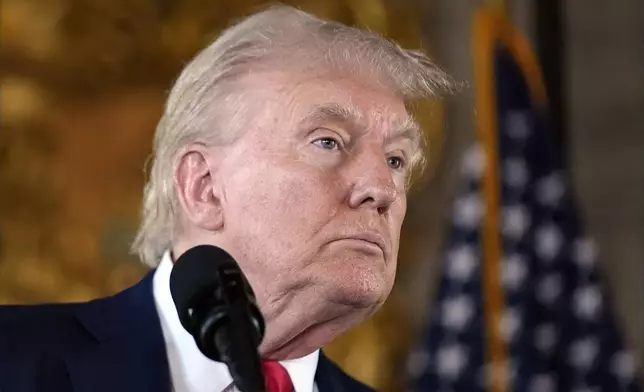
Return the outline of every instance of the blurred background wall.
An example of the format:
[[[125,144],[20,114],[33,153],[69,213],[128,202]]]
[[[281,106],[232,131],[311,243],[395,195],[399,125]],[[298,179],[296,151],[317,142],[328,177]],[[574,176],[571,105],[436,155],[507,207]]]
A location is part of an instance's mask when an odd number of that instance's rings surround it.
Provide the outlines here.
[[[185,62],[228,24],[265,2],[258,0],[2,0],[0,28],[1,115],[0,152],[0,303],[76,302],[114,293],[136,282],[146,271],[127,251],[138,222],[144,167],[166,92]],[[566,1],[564,15],[565,61],[562,90],[567,95],[565,152],[590,233],[599,242],[602,266],[615,297],[619,318],[631,346],[642,356],[644,348],[644,115],[644,4],[639,0],[618,0],[602,5],[580,0]],[[408,218],[405,222],[397,283],[389,301],[374,318],[347,332],[325,350],[354,376],[383,391],[401,390],[408,349],[420,331],[430,308],[439,266],[440,250],[457,176],[457,158],[474,137],[474,110],[470,44],[470,19],[478,2],[446,0],[295,0],[286,2],[317,14],[380,31],[409,47],[423,47],[456,79],[470,83],[457,96],[421,105],[417,111],[430,141],[430,168],[411,193]],[[535,0],[510,1],[512,17],[530,38],[535,38]]]

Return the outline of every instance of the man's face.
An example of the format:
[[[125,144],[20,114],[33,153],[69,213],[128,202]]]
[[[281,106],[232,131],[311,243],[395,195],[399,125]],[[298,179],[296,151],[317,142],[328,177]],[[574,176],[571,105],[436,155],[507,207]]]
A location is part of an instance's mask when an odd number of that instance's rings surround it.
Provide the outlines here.
[[[301,321],[303,330],[337,317],[341,309],[365,316],[375,311],[390,293],[394,281],[401,228],[406,209],[405,184],[411,159],[414,152],[416,132],[409,130],[408,115],[402,98],[384,86],[354,78],[328,74],[298,76],[276,73],[254,77],[249,83],[258,91],[261,109],[255,110],[251,125],[234,145],[228,148],[215,176],[221,190],[224,225],[218,244],[229,251],[239,262],[255,291],[261,308],[267,319],[290,316]]]

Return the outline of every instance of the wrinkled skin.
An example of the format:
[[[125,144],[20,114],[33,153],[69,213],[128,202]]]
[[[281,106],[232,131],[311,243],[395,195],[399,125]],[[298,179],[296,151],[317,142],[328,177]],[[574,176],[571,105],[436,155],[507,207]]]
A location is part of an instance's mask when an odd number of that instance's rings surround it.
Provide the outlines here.
[[[319,348],[376,311],[389,295],[394,282],[401,229],[406,209],[405,183],[411,158],[417,146],[417,132],[401,128],[409,117],[402,96],[376,81],[327,71],[316,73],[273,72],[251,75],[245,80],[253,98],[250,125],[234,143],[226,146],[191,146],[181,157],[174,177],[182,208],[182,231],[174,246],[175,258],[188,248],[200,244],[212,244],[226,249],[238,262],[252,285],[267,323],[266,335],[259,350],[265,358],[284,359],[301,357]],[[343,113],[342,108],[351,108],[353,113]]]

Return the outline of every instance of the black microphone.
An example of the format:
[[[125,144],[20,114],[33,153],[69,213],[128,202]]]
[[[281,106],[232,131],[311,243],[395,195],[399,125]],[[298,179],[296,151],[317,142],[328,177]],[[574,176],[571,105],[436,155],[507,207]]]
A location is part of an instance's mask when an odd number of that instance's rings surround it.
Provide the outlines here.
[[[227,366],[237,388],[242,392],[265,392],[265,387],[260,358],[257,348],[264,337],[265,327],[263,318],[256,304],[253,291],[236,261],[225,250],[209,245],[202,245],[190,249],[178,258],[173,268],[170,279],[170,289],[182,326],[193,336],[198,347],[205,356],[215,361],[224,362]]]

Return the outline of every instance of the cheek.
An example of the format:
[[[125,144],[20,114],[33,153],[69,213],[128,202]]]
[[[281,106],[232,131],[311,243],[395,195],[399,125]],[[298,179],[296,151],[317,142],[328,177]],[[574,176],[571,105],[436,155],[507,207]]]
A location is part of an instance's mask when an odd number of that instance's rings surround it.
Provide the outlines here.
[[[391,259],[387,266],[389,274],[394,275],[397,263],[400,243],[401,230],[406,212],[406,198],[396,202],[391,206],[390,213],[390,235],[392,248]]]
[[[407,205],[406,203],[406,199],[407,198],[403,197],[398,200],[392,204],[391,208],[389,213],[390,225],[392,232],[392,240],[395,240],[396,246],[399,239],[403,223],[405,218]]]
[[[237,175],[234,183],[229,185],[233,192],[228,192],[228,208],[232,213],[230,218],[236,221],[231,224],[236,227],[235,234],[248,241],[258,242],[268,253],[301,252],[301,248],[307,245],[312,236],[326,223],[334,211],[332,194],[323,177],[295,168],[280,168],[274,164],[264,168],[249,168]],[[250,243],[244,246],[258,245]]]

